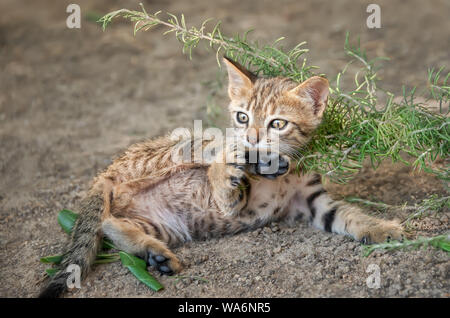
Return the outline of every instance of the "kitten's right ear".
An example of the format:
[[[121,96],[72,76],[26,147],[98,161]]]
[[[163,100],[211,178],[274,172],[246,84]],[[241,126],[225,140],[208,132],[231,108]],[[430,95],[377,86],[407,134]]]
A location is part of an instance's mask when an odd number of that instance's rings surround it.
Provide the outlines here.
[[[228,92],[230,99],[235,100],[245,98],[253,87],[253,84],[256,78],[256,76],[238,63],[224,56],[223,60],[226,66],[228,72],[229,82],[228,88]]]

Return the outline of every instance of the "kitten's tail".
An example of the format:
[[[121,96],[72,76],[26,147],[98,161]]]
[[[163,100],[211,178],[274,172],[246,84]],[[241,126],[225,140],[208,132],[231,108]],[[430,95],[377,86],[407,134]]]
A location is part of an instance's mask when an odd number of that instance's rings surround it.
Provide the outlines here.
[[[101,244],[102,236],[101,226],[102,224],[102,211],[108,215],[110,212],[111,191],[105,189],[103,194],[99,193],[91,194],[83,200],[81,205],[80,214],[76,222],[73,230],[70,244],[64,254],[63,259],[59,266],[60,270],[51,279],[47,286],[43,289],[39,295],[40,298],[57,298],[67,290],[67,280],[72,273],[67,271],[68,267],[73,264],[80,266],[80,279],[85,277],[94,261]]]

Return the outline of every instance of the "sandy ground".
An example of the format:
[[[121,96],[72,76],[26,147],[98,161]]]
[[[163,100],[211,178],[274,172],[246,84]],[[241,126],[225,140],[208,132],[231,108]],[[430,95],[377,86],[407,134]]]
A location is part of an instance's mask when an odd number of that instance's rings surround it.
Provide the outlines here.
[[[83,19],[81,30],[70,30],[65,27],[65,8],[70,1],[26,1],[2,0],[0,4],[0,78],[0,296],[34,297],[40,288],[39,281],[46,266],[39,263],[39,257],[59,253],[67,239],[57,224],[56,215],[61,208],[75,209],[94,175],[111,162],[111,158],[135,141],[165,133],[177,127],[190,127],[195,119],[206,119],[205,103],[210,90],[205,83],[214,80],[218,71],[214,55],[201,50],[195,51],[192,62],[181,54],[180,46],[172,36],[162,37],[163,29],[158,28],[133,37],[130,23],[118,22],[104,33],[93,23]],[[294,229],[277,224],[255,232],[204,242],[195,242],[177,249],[176,253],[187,266],[182,279],[160,277],[165,289],[155,295],[118,264],[96,266],[79,290],[67,295],[73,297],[321,297],[417,297],[449,297],[449,255],[433,249],[416,251],[377,252],[366,258],[361,257],[361,246],[347,237],[325,234],[300,222]],[[220,19],[227,34],[255,28],[254,37],[265,43],[286,35],[286,47],[308,40],[310,62],[321,67],[322,72],[332,75],[345,64],[346,58],[342,48],[346,30],[359,36],[370,56],[383,55],[390,57],[389,67],[381,74],[387,88],[399,93],[402,84],[424,85],[427,67],[449,66],[450,4],[444,0],[426,4],[421,1],[377,1],[382,7],[382,29],[369,31],[365,25],[367,2],[343,1],[211,1],[158,1],[145,1],[147,10],[185,13],[189,23],[197,24],[209,17]],[[408,167],[386,163],[376,171],[366,168],[347,186],[329,185],[330,190],[338,197],[350,195],[396,204],[419,202],[434,193],[444,194],[442,183],[429,175],[412,173]],[[449,211],[415,222],[414,235],[432,235],[446,232],[449,227]],[[137,8],[137,1],[79,1],[83,14],[90,12],[104,13],[120,8]],[[381,289],[371,289],[366,286],[367,266],[372,263],[381,266]],[[226,105],[224,90],[216,98],[218,105]],[[384,216],[389,218],[406,216],[405,212],[397,211]]]

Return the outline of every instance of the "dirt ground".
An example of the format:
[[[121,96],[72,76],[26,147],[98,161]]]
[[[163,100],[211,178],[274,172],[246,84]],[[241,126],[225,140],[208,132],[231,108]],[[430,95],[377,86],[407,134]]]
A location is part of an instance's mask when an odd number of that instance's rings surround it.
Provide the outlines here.
[[[66,6],[73,1],[28,1],[2,0],[0,4],[0,143],[0,297],[34,297],[40,288],[39,282],[46,267],[38,257],[60,253],[67,239],[55,220],[61,208],[77,209],[77,204],[88,188],[90,180],[110,163],[112,158],[134,142],[166,133],[177,127],[191,127],[194,119],[206,119],[206,100],[210,90],[204,83],[215,79],[218,71],[215,56],[200,49],[194,52],[192,61],[182,54],[180,46],[173,36],[163,36],[163,28],[157,28],[133,37],[131,24],[117,21],[104,34],[96,24],[84,19],[80,30],[71,30],[65,27]],[[346,237],[327,234],[301,223],[294,228],[276,224],[255,232],[204,242],[194,242],[175,250],[186,266],[181,278],[160,277],[165,289],[156,294],[140,283],[118,263],[97,266],[82,284],[82,288],[66,296],[71,297],[406,297],[449,297],[449,276],[450,264],[448,254],[433,249],[413,251],[376,252],[367,258],[362,257],[360,244]],[[425,85],[427,67],[450,66],[450,3],[444,0],[426,4],[422,1],[376,1],[381,6],[382,29],[370,30],[365,26],[367,1],[243,1],[239,0],[209,1],[144,1],[148,11],[162,10],[178,14],[184,13],[189,23],[197,25],[209,16],[222,20],[225,33],[236,33],[255,27],[254,38],[266,43],[285,35],[287,48],[301,41],[308,41],[310,62],[332,77],[346,62],[343,46],[346,31],[359,36],[370,56],[383,55],[392,59],[381,74],[386,88],[399,93],[402,84]],[[366,168],[347,186],[330,185],[329,189],[338,197],[349,195],[396,204],[419,202],[434,193],[445,194],[442,183],[432,176],[411,172],[407,166],[386,163],[376,171]],[[416,222],[414,235],[433,235],[448,232],[450,212],[444,211]],[[138,1],[78,1],[84,14],[91,12],[105,13],[120,8],[137,8]],[[381,289],[369,289],[366,284],[368,264],[380,265]],[[223,90],[216,101],[224,107],[227,102]],[[384,216],[389,218],[406,216],[405,212],[397,211]]]

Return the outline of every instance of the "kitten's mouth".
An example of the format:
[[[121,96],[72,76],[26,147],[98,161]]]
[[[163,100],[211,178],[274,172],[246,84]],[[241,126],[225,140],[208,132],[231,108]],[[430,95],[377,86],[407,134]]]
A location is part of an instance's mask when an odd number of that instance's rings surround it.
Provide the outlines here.
[[[253,144],[244,139],[240,139],[239,142],[240,142],[241,150],[245,152],[245,162],[248,164],[254,164],[263,165],[266,163],[275,163],[278,167],[278,162],[286,162],[290,161],[291,157],[289,154],[282,151],[281,150],[278,144],[273,144],[261,143]],[[284,157],[283,160],[279,158]]]
[[[274,152],[270,153],[263,152],[257,151],[249,151],[245,153],[246,157],[246,163],[249,164],[249,172],[252,174],[260,175],[266,178],[273,179],[285,174],[289,171],[290,161],[289,157]]]

